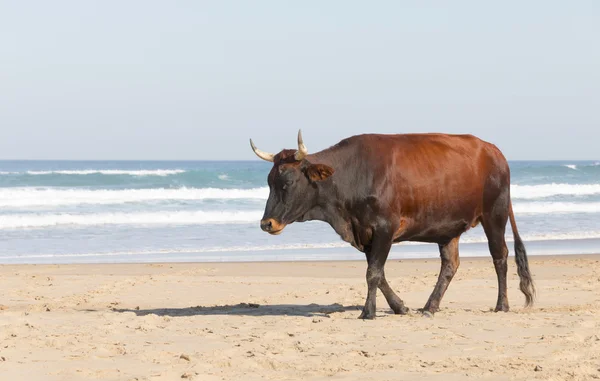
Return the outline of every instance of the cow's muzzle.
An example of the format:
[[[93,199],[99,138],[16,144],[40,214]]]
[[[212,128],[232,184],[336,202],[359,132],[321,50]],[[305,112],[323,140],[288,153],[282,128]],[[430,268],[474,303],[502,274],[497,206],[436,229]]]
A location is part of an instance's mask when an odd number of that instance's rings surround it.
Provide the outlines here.
[[[286,225],[279,222],[274,219],[270,218],[266,219],[261,220],[261,224],[260,225],[262,230],[269,233],[270,234],[275,235],[280,234],[285,227]]]

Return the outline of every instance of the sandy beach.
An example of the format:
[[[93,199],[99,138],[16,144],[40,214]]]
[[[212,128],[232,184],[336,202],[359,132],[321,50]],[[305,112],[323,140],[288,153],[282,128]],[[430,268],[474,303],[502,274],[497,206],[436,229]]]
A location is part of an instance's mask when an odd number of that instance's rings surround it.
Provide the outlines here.
[[[537,304],[527,311],[522,307],[524,299],[518,288],[514,257],[509,260],[509,297],[511,313],[491,313],[496,301],[496,278],[490,258],[464,259],[434,319],[423,318],[416,310],[423,306],[436,281],[439,260],[389,260],[386,269],[389,282],[413,312],[406,316],[393,315],[382,295],[378,294],[377,317],[374,321],[357,320],[365,295],[364,262],[308,262],[78,265],[0,265],[0,380],[288,380],[587,380],[600,379],[600,255],[529,258],[538,291]]]

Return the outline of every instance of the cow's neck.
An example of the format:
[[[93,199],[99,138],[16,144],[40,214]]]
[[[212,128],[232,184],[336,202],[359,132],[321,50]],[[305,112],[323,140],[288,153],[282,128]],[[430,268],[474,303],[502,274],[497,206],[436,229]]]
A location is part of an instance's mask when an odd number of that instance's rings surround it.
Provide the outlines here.
[[[334,176],[320,184],[318,200],[318,204],[304,216],[303,220],[317,220],[325,222],[329,224],[343,240],[349,243],[360,251],[364,251],[364,246],[368,243],[361,240],[364,235],[353,221],[356,221],[358,216],[352,216],[348,207],[350,200],[347,200],[349,192],[348,187],[354,186],[348,182],[352,180],[352,173],[348,173],[348,168],[352,168],[351,158],[347,156],[343,150],[335,150],[331,148],[308,157],[309,162],[316,164],[324,164],[332,167],[335,171]]]

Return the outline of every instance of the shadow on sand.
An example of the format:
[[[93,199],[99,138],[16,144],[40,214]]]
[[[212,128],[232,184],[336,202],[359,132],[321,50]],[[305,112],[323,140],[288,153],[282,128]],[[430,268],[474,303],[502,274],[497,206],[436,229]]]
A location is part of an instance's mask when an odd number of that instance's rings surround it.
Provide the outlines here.
[[[301,316],[308,317],[319,316],[326,317],[333,313],[343,312],[348,310],[355,311],[359,311],[363,308],[359,306],[344,306],[337,303],[329,305],[320,305],[316,304],[302,305],[289,304],[271,305],[261,305],[250,303],[242,303],[234,305],[212,306],[207,307],[201,306],[182,308],[137,309],[121,309],[113,308],[112,310],[119,313],[132,312],[139,316],[153,315],[174,317],[223,315],[256,316]]]

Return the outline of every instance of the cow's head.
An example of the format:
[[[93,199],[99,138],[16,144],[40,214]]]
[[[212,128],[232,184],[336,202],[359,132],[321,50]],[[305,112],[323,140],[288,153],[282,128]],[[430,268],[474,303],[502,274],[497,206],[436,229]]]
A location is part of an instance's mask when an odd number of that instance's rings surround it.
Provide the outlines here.
[[[270,191],[265,210],[261,223],[262,230],[276,236],[289,224],[299,220],[305,220],[304,215],[317,205],[319,189],[319,182],[329,178],[334,172],[333,168],[322,164],[313,164],[307,160],[308,151],[302,140],[301,130],[298,134],[298,150],[284,149],[276,155],[259,150],[250,139],[251,146],[256,155],[262,159],[274,163],[273,167],[268,176],[268,183]]]

